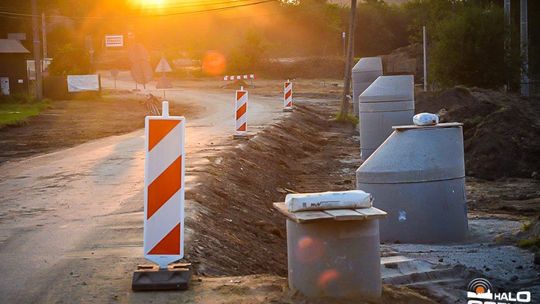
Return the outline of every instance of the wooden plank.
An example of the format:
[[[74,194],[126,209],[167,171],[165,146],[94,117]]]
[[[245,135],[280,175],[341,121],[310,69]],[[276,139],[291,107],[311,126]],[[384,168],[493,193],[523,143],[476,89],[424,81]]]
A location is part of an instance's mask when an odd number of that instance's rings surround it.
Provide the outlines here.
[[[273,203],[274,209],[275,208],[281,213],[288,218],[298,223],[308,222],[312,221],[323,220],[333,219],[334,217],[325,213],[321,211],[309,211],[293,212],[289,212],[287,207],[285,203],[279,202],[275,202],[277,203]]]
[[[383,218],[387,216],[387,214],[386,212],[374,207],[370,207],[372,208],[367,208],[355,209],[355,211],[361,214],[367,218],[372,219],[379,218]]]
[[[335,209],[320,211],[310,211],[290,212],[284,202],[277,202],[273,204],[274,208],[289,219],[299,223],[333,219],[338,221],[357,220],[376,219],[386,217],[387,213],[379,209],[373,207],[369,208],[351,209]]]
[[[364,215],[357,212],[353,209],[333,209],[331,210],[325,210],[324,212],[332,216],[335,220],[339,221],[354,220],[361,220],[365,218],[365,216]]]
[[[333,219],[334,217],[324,212],[320,211],[302,211],[298,212],[294,212],[295,217],[296,216],[298,224],[299,223],[316,221]]]
[[[296,220],[296,218],[294,216],[293,218],[290,212],[289,212],[285,204],[286,203],[280,202],[277,202],[273,203],[274,208],[278,210],[279,212],[285,216],[294,220]]]
[[[410,261],[414,261],[414,259],[403,256],[388,256],[386,257],[381,257],[381,265],[392,264],[405,263]]]

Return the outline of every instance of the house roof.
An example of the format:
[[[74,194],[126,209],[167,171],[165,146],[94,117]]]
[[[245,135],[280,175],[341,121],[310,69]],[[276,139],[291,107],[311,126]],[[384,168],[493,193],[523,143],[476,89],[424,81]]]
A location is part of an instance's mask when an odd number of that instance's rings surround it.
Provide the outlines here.
[[[0,39],[0,53],[30,53],[19,41],[10,39]]]

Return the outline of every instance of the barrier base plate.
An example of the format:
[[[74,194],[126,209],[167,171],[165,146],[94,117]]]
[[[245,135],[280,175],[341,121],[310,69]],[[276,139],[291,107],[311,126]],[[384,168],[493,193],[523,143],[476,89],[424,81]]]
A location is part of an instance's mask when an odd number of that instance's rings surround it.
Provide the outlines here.
[[[159,266],[151,264],[149,265],[139,265],[133,275],[132,284],[132,291],[146,291],[169,290],[186,290],[189,288],[189,284],[192,274],[192,268],[190,263],[177,263],[169,265],[167,269],[160,269]]]
[[[292,107],[290,108],[283,108],[283,112],[293,112],[293,108]]]
[[[233,139],[249,139],[250,137],[250,135],[246,134],[234,134],[233,137]]]

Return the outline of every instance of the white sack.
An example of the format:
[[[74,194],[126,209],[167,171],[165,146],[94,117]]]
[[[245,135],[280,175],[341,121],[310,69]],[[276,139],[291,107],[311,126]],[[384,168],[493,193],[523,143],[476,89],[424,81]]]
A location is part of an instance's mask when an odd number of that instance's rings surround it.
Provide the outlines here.
[[[439,119],[438,115],[430,113],[420,113],[413,116],[413,123],[418,126],[420,126],[435,125],[439,123]]]
[[[372,195],[360,190],[350,190],[352,191],[330,192],[298,194],[288,194],[285,199],[286,206],[290,212],[313,210],[344,209],[345,208],[370,208],[372,205]]]

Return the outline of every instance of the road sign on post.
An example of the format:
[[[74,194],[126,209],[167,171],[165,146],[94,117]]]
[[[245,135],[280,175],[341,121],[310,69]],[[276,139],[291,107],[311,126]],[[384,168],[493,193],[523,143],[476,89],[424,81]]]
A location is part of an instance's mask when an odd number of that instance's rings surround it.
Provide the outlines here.
[[[145,161],[144,212],[144,258],[159,265],[159,267],[151,266],[139,266],[139,270],[134,273],[132,287],[135,290],[178,289],[187,289],[187,285],[191,272],[188,264],[169,265],[170,263],[182,259],[184,255],[184,199],[185,155],[184,145],[185,139],[185,118],[178,116],[169,116],[168,109],[168,102],[164,101],[163,106],[162,116],[147,116],[145,120],[145,145],[146,157]]]
[[[166,98],[165,93],[166,89],[171,88],[172,88],[172,85],[168,78],[167,78],[165,73],[172,72],[172,69],[165,57],[162,56],[157,66],[156,67],[155,72],[160,73],[161,73],[161,77],[158,80],[156,84],[156,89],[163,89],[163,98]]]
[[[114,89],[118,88],[117,87],[116,82],[117,82],[117,78],[119,74],[119,70],[115,69],[112,69],[110,72],[112,77],[114,80]]]
[[[131,62],[131,74],[136,83],[142,84],[145,89],[147,84],[153,77],[153,70],[150,64],[149,60],[149,56],[148,52],[142,44],[134,44],[128,51],[128,55]]]
[[[164,73],[173,71],[172,70],[172,69],[165,57],[161,57],[161,58],[157,66],[156,67],[155,72],[160,73]]]
[[[284,106],[283,111],[285,112],[289,112],[293,110],[293,106],[292,89],[292,81],[291,83],[288,79],[284,84]]]
[[[247,138],[247,118],[248,96],[248,91],[241,87],[241,89],[236,91],[235,100],[235,133],[233,138]]]

